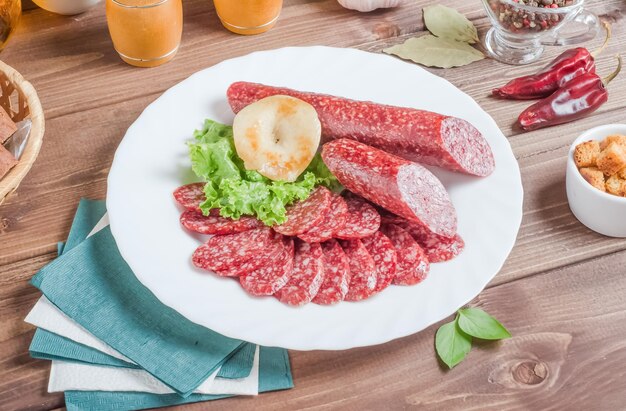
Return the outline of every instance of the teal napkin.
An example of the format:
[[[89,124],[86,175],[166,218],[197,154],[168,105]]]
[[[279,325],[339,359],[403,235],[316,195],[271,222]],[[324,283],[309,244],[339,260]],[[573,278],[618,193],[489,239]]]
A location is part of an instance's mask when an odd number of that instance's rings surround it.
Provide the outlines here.
[[[86,392],[73,391],[66,393],[66,405],[68,410],[132,410],[212,400],[228,397],[228,395],[206,395],[192,394],[185,398],[176,394],[162,395],[143,393],[113,392]],[[37,358],[52,359],[124,367],[138,367],[133,364],[117,359],[92,348],[38,328],[31,344],[31,354]],[[259,391],[263,392],[292,388],[293,384],[287,351],[283,349],[260,347]],[[58,243],[59,255],[70,250],[82,242],[105,213],[104,202],[88,200],[81,200],[66,244]],[[255,344],[245,343],[223,364],[218,376],[222,378],[243,378],[249,375],[252,366]],[[133,280],[137,282],[133,275]]]
[[[65,396],[66,407],[68,411],[86,411],[93,410],[104,411],[135,410],[168,406],[207,401],[229,397],[229,395],[211,395],[193,394],[185,398],[172,394],[163,395],[139,393],[90,391],[66,391]],[[293,384],[287,351],[279,348],[260,347],[259,368],[259,392],[265,392],[292,388]]]
[[[136,369],[141,367],[136,365],[111,356],[95,349],[42,329],[37,329],[31,343],[29,350],[31,357],[46,360],[58,360],[116,367],[125,368],[132,368]],[[229,379],[237,379],[244,378],[249,376],[253,366],[254,356],[256,345],[249,343],[245,343],[224,363],[217,375],[217,377]]]
[[[157,298],[138,281],[119,253],[109,228],[107,227],[74,247],[69,238],[61,256],[45,267],[32,278],[31,283],[41,290],[52,303],[98,338],[130,359],[182,396],[190,395],[217,367],[222,365],[243,342],[223,336],[191,322],[173,310],[160,303]]]
[[[33,337],[29,350],[31,357],[39,359],[50,360],[59,360],[125,368],[141,368],[136,365],[108,355],[100,351],[69,339],[42,329],[37,329]]]
[[[81,199],[74,217],[68,238],[64,246],[63,243],[59,243],[59,255],[64,251],[68,251],[84,241],[90,232],[106,213],[105,201]]]
[[[33,337],[29,350],[32,357],[41,359],[52,360],[52,359],[126,368],[141,368],[136,365],[105,354],[97,350],[42,329],[37,329]],[[58,242],[58,254],[60,255],[84,241],[93,228],[102,218],[106,212],[103,201],[81,199],[72,224],[67,243]],[[248,377],[253,366],[255,344],[245,343],[222,366],[217,376],[221,378],[235,379]]]

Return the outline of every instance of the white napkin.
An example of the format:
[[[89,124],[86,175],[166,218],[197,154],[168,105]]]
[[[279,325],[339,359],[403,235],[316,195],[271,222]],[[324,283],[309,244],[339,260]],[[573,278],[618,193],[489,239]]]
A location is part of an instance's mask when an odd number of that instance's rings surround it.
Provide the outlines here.
[[[37,327],[69,339],[81,344],[95,349],[118,359],[134,364],[135,363],[97,338],[92,334],[61,311],[44,296],[42,296],[31,310],[24,321]]]
[[[130,369],[74,363],[61,361],[52,361],[52,366],[48,388],[48,392],[60,392],[69,390],[86,391],[102,391],[145,392],[157,394],[170,394],[175,392],[145,371],[137,369]],[[231,379],[215,378],[219,370],[217,370],[193,392],[195,393],[204,394],[215,394],[258,395],[259,360],[259,347],[257,346],[255,352],[252,371],[248,377],[240,379]]]
[[[75,363],[60,361],[52,361],[48,391],[53,392],[70,390],[103,391],[127,391],[165,394],[174,392],[144,370]],[[37,327],[64,337],[124,361],[132,363],[132,361],[103,342],[62,312],[43,295],[26,317],[25,321]],[[258,395],[259,361],[259,348],[257,345],[252,369],[248,377],[240,379],[232,379],[216,378],[221,366],[199,386],[195,393],[210,394]],[[108,214],[105,214],[90,233],[88,237],[98,232],[109,224]]]

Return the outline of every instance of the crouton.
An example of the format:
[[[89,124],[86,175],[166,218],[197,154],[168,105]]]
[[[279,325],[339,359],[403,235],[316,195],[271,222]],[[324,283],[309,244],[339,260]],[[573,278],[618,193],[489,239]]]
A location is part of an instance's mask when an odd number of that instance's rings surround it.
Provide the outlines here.
[[[606,191],[604,175],[602,171],[595,167],[588,167],[586,168],[582,168],[579,170],[584,179],[588,182],[594,187],[602,191]]]
[[[626,196],[626,180],[620,178],[615,175],[610,177],[606,181],[605,185],[606,189],[606,192],[619,196]]]
[[[608,176],[614,175],[625,167],[626,167],[626,149],[614,142],[613,142],[598,155],[596,162],[599,169]]]
[[[604,140],[600,142],[600,149],[603,150],[607,148],[610,144],[615,143],[622,146],[622,147],[626,148],[626,136],[624,135],[608,135]]]
[[[625,179],[626,181],[626,167],[625,167],[617,173],[617,176],[622,179]]]
[[[599,142],[595,140],[591,140],[578,144],[575,149],[574,154],[574,161],[578,168],[585,167],[595,167],[597,157],[600,153],[600,146]]]

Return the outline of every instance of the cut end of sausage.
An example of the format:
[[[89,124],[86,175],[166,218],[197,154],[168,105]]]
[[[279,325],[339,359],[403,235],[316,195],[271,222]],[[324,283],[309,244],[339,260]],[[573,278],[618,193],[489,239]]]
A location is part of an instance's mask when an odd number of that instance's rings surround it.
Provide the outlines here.
[[[403,200],[424,225],[434,232],[443,236],[451,237],[456,233],[457,225],[457,216],[453,205],[443,185],[435,176],[422,166],[415,164],[408,164],[401,167],[398,172],[397,179],[398,188],[401,194]]]
[[[470,174],[482,177],[490,175],[495,170],[495,162],[491,148],[480,131],[467,121],[453,117],[448,117],[441,122],[441,133],[442,139],[448,151],[463,171]]]

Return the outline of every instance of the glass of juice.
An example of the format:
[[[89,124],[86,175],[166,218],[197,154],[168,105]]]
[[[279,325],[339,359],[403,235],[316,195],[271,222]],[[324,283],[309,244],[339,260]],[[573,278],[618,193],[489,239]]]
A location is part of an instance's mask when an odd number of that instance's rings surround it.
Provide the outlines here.
[[[19,21],[21,14],[21,0],[0,0],[0,50],[2,50],[8,41],[9,38],[14,31]]]
[[[141,67],[155,67],[170,61],[175,55],[180,45],[183,21],[182,0],[106,0],[106,13],[108,26],[114,47],[123,61],[131,65]]]
[[[278,18],[282,8],[283,0],[214,0],[216,11],[224,27],[234,33],[247,35],[258,34],[268,31],[274,26]]]

